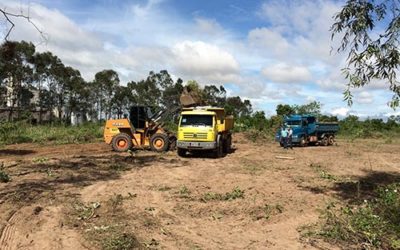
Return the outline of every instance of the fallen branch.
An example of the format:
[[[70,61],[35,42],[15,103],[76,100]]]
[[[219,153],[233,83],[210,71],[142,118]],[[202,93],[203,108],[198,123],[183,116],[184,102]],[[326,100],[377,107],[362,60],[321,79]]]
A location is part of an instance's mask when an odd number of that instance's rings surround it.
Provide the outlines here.
[[[294,157],[282,156],[275,156],[275,158],[280,159],[295,160],[295,158]]]

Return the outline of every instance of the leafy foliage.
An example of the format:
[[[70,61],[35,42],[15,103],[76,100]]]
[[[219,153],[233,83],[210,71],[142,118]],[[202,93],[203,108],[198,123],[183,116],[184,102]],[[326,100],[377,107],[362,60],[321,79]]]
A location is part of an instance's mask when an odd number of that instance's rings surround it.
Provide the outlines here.
[[[3,167],[0,167],[0,182],[1,182],[5,183],[10,181],[11,179],[11,178],[8,173],[4,171]]]
[[[386,83],[389,90],[393,91],[393,96],[389,104],[392,108],[400,106],[400,87],[397,76],[398,68],[400,64],[399,40],[400,28],[400,11],[397,0],[347,0],[341,11],[334,16],[335,23],[331,26],[332,36],[341,36],[341,43],[337,52],[348,52],[347,67],[343,69],[343,73],[348,81],[347,88],[344,93],[345,100],[351,105],[353,96],[350,89],[362,87],[376,81],[382,81]]]
[[[316,234],[323,237],[328,240],[343,244],[348,247],[350,244],[358,248],[369,249],[373,248],[382,249],[400,249],[400,217],[398,213],[400,206],[400,183],[395,183],[387,186],[378,187],[375,191],[375,197],[371,200],[364,200],[363,204],[355,205],[348,205],[338,209],[331,203],[324,212],[325,223],[322,227]]]

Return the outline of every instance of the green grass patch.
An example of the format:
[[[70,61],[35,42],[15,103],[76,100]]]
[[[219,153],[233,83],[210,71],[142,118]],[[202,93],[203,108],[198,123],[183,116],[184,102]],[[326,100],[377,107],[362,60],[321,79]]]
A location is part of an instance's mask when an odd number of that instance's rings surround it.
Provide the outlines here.
[[[105,250],[128,250],[136,248],[140,245],[136,238],[136,237],[131,234],[124,233],[122,234],[111,235],[110,237],[103,240],[102,247]]]
[[[355,205],[348,205],[337,207],[333,204],[329,204],[322,214],[324,222],[322,226],[318,227],[315,231],[306,233],[310,236],[320,237],[332,243],[347,247],[352,246],[359,249],[400,249],[400,191],[400,183],[396,183],[380,187],[375,190],[375,198],[368,200],[364,200],[361,204]]]
[[[205,202],[210,201],[216,200],[223,201],[229,201],[241,198],[242,200],[244,197],[244,190],[242,190],[238,187],[236,187],[230,192],[228,192],[224,194],[220,193],[209,192],[205,193],[201,199],[201,201]]]
[[[178,192],[177,191],[179,197],[182,198],[190,198],[191,192],[191,190],[187,187],[184,185],[182,186],[181,186]]]
[[[11,178],[8,173],[7,173],[2,169],[0,169],[0,182],[6,183],[12,180],[11,179]]]
[[[309,166],[317,173],[319,174],[320,178],[327,180],[334,181],[338,181],[339,179],[338,177],[332,174],[331,174],[324,169],[325,168],[320,165],[321,164],[311,163]]]
[[[22,121],[17,122],[0,122],[0,144],[7,145],[5,144],[28,143],[40,143],[51,142],[55,144],[83,143],[97,141],[101,139],[103,135],[103,125],[96,123],[86,123],[78,126],[58,125],[31,125]]]

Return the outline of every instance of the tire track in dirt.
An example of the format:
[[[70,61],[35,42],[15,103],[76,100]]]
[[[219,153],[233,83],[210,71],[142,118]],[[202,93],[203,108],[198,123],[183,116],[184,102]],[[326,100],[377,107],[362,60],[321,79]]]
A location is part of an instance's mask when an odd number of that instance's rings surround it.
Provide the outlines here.
[[[12,212],[9,218],[6,223],[6,224],[1,232],[0,241],[0,250],[11,250],[13,245],[13,236],[14,238],[16,228],[15,227],[15,223],[16,223],[18,219],[17,215],[17,211],[13,211],[15,212]]]

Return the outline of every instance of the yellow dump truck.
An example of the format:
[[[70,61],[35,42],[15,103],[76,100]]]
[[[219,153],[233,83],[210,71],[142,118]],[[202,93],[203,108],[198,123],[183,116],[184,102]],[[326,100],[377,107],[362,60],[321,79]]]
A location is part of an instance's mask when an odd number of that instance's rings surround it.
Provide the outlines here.
[[[234,125],[234,121],[232,116],[226,116],[224,108],[210,107],[192,107],[188,108],[183,108],[180,115],[177,136],[177,143],[176,143],[178,155],[183,157],[186,156],[187,152],[208,151],[213,151],[215,157],[220,157],[231,151],[232,139],[232,135],[231,131]]]

